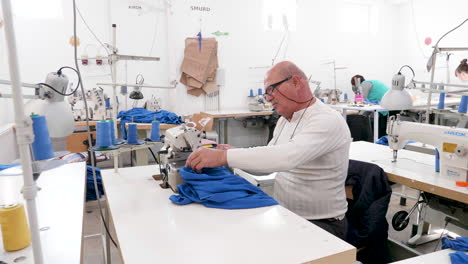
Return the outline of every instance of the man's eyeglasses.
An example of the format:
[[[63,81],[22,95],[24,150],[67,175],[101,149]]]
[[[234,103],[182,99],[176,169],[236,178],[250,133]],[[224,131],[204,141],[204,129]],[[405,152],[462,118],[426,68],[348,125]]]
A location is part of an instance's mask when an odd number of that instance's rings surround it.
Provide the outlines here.
[[[267,95],[271,95],[276,87],[287,81],[288,81],[293,78],[292,77],[292,76],[289,77],[283,80],[273,84],[269,86],[265,89],[265,94]]]

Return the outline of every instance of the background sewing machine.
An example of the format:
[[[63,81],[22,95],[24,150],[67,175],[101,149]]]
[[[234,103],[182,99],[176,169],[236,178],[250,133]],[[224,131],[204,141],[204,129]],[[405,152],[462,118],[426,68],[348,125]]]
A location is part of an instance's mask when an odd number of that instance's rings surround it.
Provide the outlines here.
[[[248,99],[248,109],[251,111],[257,112],[264,111],[270,111],[272,110],[272,106],[271,103],[267,102],[266,98],[264,94],[259,94],[256,96],[249,96]]]
[[[86,99],[88,104],[89,112],[91,120],[102,120],[111,119],[112,115],[112,107],[109,100],[108,95],[104,94],[103,90],[100,86],[99,88],[94,88],[87,90],[86,95]],[[82,93],[76,93],[72,96],[67,97],[71,105],[73,114],[75,121],[86,120],[85,108]]]
[[[393,116],[390,118],[387,129],[389,145],[393,151],[393,162],[402,162],[397,160],[397,151],[401,149],[411,140],[431,145],[437,148],[439,152],[440,166],[440,172],[439,176],[452,181],[455,187],[455,181],[468,181],[468,158],[467,154],[468,140],[468,129],[457,128],[403,121]],[[401,231],[408,225],[411,214],[416,211],[421,212],[424,205],[425,210],[424,217],[418,216],[415,226],[417,226],[417,233],[412,236],[408,241],[408,245],[413,247],[439,238],[441,233],[431,233],[429,223],[447,227],[447,223],[451,223],[450,230],[455,232],[460,235],[464,236],[468,234],[468,205],[457,201],[442,197],[429,193],[422,193],[414,207],[409,212],[403,211],[397,212],[392,220],[392,224],[395,230]],[[437,162],[434,170],[438,171]]]
[[[321,83],[319,83],[314,91],[314,95],[316,98],[323,99],[324,102],[328,104],[335,104],[340,102],[340,97],[342,93],[342,91],[338,89],[321,89],[319,85]]]
[[[202,145],[202,139],[206,138],[205,126],[213,119],[209,118],[204,118],[198,121],[200,129],[197,129],[197,124],[193,122],[186,123],[176,127],[168,129],[165,133],[164,144],[159,152],[160,158],[161,172],[163,179],[163,183],[164,187],[170,187],[175,192],[177,192],[177,186],[184,183],[180,175],[180,169],[185,166],[188,156]]]

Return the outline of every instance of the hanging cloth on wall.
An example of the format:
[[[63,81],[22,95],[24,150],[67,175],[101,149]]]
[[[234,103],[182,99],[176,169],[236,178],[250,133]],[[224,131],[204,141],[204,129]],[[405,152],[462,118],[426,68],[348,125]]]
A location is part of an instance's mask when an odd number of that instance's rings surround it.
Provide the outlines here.
[[[187,93],[195,96],[199,96],[202,94],[210,94],[219,90],[218,86],[216,84],[216,69],[218,68],[217,47],[217,42],[215,38],[202,38],[201,32],[197,36],[197,38],[187,38],[185,41],[185,45],[184,58],[181,67],[182,76],[181,77],[180,82],[187,86]]]

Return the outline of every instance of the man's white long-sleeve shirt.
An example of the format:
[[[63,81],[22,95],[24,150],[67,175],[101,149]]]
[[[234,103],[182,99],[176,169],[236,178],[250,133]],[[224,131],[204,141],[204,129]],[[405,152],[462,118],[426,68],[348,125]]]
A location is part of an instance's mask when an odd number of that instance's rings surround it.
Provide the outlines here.
[[[317,99],[314,104],[304,109],[294,113],[290,121],[282,117],[278,120],[273,137],[268,146],[239,149],[228,149],[227,154],[228,166],[242,169],[255,174],[263,174],[278,172],[275,180],[274,197],[280,204],[297,214],[309,220],[333,218],[342,218],[346,212],[347,206],[344,184],[346,179],[349,160],[349,148],[351,141],[350,131],[343,117],[336,111],[327,106]]]

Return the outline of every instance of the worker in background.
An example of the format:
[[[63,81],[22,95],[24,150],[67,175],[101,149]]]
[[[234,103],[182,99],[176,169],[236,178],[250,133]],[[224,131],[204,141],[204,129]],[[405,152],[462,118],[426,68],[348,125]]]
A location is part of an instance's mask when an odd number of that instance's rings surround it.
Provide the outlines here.
[[[361,75],[356,75],[351,78],[352,89],[355,94],[359,93],[363,95],[364,99],[368,99],[368,101],[374,103],[379,104],[382,99],[384,95],[389,89],[385,84],[379,81],[375,80],[367,80]]]
[[[456,68],[455,72],[455,76],[458,78],[463,81],[468,81],[468,66],[467,59],[463,59],[460,63],[460,65]]]
[[[255,174],[266,174],[277,172],[274,188],[274,198],[283,206],[340,238],[345,239],[346,235],[347,225],[345,214],[347,210],[347,204],[344,185],[347,175],[351,137],[347,124],[339,113],[315,98],[309,87],[308,80],[304,72],[291,62],[285,61],[275,65],[267,72],[264,82],[266,98],[273,106],[281,116],[274,131],[273,137],[267,146],[248,148],[234,148],[228,145],[221,145],[219,149],[200,148],[191,154],[188,159],[186,165],[199,172],[206,167],[210,168],[228,165],[235,168],[239,168]]]
[[[356,75],[351,78],[352,89],[355,94],[361,94],[366,102],[376,104],[380,104],[381,99],[384,95],[389,89],[385,84],[380,81],[376,80],[367,80],[361,75]],[[386,135],[386,128],[387,120],[389,115],[389,111],[383,111],[379,113],[379,118],[378,138]],[[361,111],[359,114],[369,116],[372,120],[374,117],[371,112]],[[375,131],[373,129],[374,121],[370,122],[371,126],[371,131]],[[392,115],[397,114],[394,111],[390,113]],[[352,132],[354,136],[354,131],[352,131]]]

